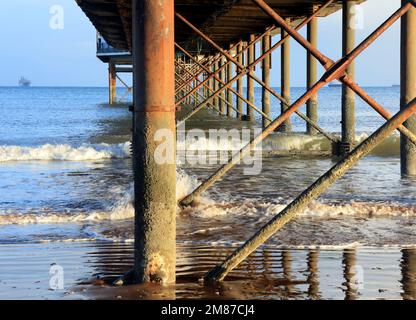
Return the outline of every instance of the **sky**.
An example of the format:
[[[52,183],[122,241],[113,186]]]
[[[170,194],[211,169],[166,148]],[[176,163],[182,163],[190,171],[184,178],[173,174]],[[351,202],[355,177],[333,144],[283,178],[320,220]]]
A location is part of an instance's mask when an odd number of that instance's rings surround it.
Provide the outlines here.
[[[107,66],[95,57],[95,29],[74,0],[2,0],[0,6],[0,40],[1,44],[0,59],[0,86],[15,86],[20,76],[28,77],[35,86],[107,86]],[[389,86],[399,83],[400,25],[399,20],[357,59],[357,82],[364,86]],[[362,28],[357,29],[357,44],[363,40],[394,12],[399,8],[400,0],[368,0],[359,7],[362,14]],[[319,19],[319,40],[318,49],[333,60],[341,58],[341,11],[328,17]],[[292,40],[291,77],[291,86],[304,86],[306,82],[306,51]],[[278,86],[280,82],[280,54],[278,49],[273,55],[272,59],[271,86]],[[57,5],[63,9],[63,25],[55,25],[56,11],[49,11]],[[280,36],[276,36],[273,42],[277,41]],[[56,27],[51,29],[51,22]],[[306,28],[301,33],[305,36]]]

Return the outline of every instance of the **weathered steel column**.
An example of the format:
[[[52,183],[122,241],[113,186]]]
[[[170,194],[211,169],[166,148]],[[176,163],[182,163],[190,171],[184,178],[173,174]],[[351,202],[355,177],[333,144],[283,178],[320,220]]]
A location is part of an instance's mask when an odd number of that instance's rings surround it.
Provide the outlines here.
[[[232,110],[233,100],[233,95],[231,91],[232,90],[227,89],[226,92],[228,104],[227,105],[227,117],[232,117],[233,109]],[[227,72],[227,78],[226,82],[229,82],[233,77],[233,64],[231,63],[230,62],[226,68]]]
[[[254,87],[254,80],[251,76],[255,75],[254,74],[254,67],[251,67],[249,72],[246,78],[247,80],[247,99],[250,103],[254,103],[255,94]],[[247,53],[247,65],[251,65],[255,60],[255,43],[254,43],[248,48]],[[249,121],[254,121],[254,110],[247,104],[246,109],[247,107],[246,113],[248,122]],[[250,35],[249,43],[252,43],[255,39],[255,35],[251,34],[253,35]]]
[[[270,75],[271,57],[270,53],[262,62],[262,81],[268,86],[270,86]],[[262,110],[270,119],[270,92],[263,87],[262,88]],[[262,55],[270,49],[271,41],[271,37],[269,32],[262,39]],[[264,116],[262,116],[262,123],[263,127],[267,127],[271,122]]]
[[[111,60],[109,63],[109,104],[111,105],[115,103],[116,101],[116,66]]]
[[[223,90],[222,92],[221,90],[220,96],[221,98],[219,100],[221,113],[222,115],[226,115],[227,113],[226,109],[227,111],[226,105],[224,101],[226,97],[226,91],[228,90]],[[223,82],[227,82],[226,79],[226,67],[220,71],[220,78]],[[223,57],[221,59],[221,66],[225,65],[226,63],[226,59],[227,58]]]
[[[213,84],[213,89],[215,93],[219,88],[219,82],[214,77]],[[213,102],[215,107],[220,111],[219,100],[218,96],[215,96]],[[218,70],[219,66],[219,62],[216,62],[213,67],[213,70],[211,71],[216,72]]]
[[[243,102],[241,98],[237,97],[237,109],[236,116],[238,119],[242,119],[243,113]],[[243,44],[240,42],[237,47],[237,53],[239,54],[238,58],[238,62],[243,65],[244,65],[244,59]],[[237,80],[237,91],[241,96],[244,94],[243,89],[243,79],[241,78]],[[242,70],[236,66],[237,74],[241,73]]]
[[[411,8],[401,19],[401,108],[405,108],[408,103],[416,98],[416,8]],[[401,138],[401,171],[403,175],[411,175],[416,176],[416,146],[406,137],[402,133]],[[416,116],[414,115],[404,123],[404,126],[416,134]],[[402,0],[403,6],[407,1]]]
[[[290,104],[291,99],[290,76],[290,43],[291,39],[288,39],[281,47],[281,90],[282,90],[281,94],[284,99]],[[291,131],[291,122],[288,118],[282,125],[278,131],[287,132]],[[282,102],[281,105],[281,112],[283,113],[290,106],[288,106]],[[287,32],[282,29],[281,34],[282,39],[287,36]]]
[[[316,83],[318,79],[317,70],[317,61],[315,57],[309,52],[307,52],[307,89],[309,90]],[[314,18],[307,24],[307,39],[313,46],[318,47],[318,19]],[[314,94],[307,102],[307,117],[314,121],[316,124],[318,121],[318,94]],[[315,135],[319,132],[307,122],[307,134],[311,135]]]
[[[133,142],[134,195],[135,219],[135,264],[134,269],[136,282],[156,282],[171,283],[175,282],[176,245],[176,212],[177,208],[176,197],[176,143],[174,85],[174,0],[133,0],[133,45],[134,77],[134,119]]]
[[[351,151],[355,142],[355,93],[348,86],[344,85],[342,87],[342,139],[339,151],[340,154],[344,154]],[[355,1],[349,0],[343,0],[343,28],[342,32],[343,36],[343,56],[344,56],[351,52],[355,47],[355,27],[354,23],[355,9]],[[345,71],[351,79],[355,82],[355,62],[352,62]]]

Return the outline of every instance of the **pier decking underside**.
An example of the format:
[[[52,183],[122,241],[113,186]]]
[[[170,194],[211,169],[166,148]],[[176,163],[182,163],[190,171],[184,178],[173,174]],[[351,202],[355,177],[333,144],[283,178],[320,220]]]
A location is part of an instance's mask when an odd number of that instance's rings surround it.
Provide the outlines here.
[[[195,26],[206,34],[215,42],[225,48],[230,44],[242,40],[247,40],[251,34],[258,34],[274,24],[273,19],[262,11],[250,0],[175,0],[175,11],[185,17]],[[117,49],[131,51],[132,47],[132,0],[77,0],[78,4],[107,42]],[[326,0],[269,0],[268,4],[283,17],[290,20],[293,26],[297,25],[303,18],[310,15],[314,9],[325,4]],[[210,45],[200,40],[194,32],[180,20],[175,19],[175,41],[190,53],[210,54],[217,52]],[[337,0],[323,11],[319,16],[326,16],[342,9],[342,0]],[[280,32],[278,28],[274,32]],[[357,4],[364,1],[359,0]]]

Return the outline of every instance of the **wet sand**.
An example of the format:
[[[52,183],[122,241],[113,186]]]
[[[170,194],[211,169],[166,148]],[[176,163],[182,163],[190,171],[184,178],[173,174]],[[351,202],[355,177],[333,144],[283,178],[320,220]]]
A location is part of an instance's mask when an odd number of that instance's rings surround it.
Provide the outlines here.
[[[165,287],[153,285],[114,287],[108,284],[131,268],[133,253],[132,244],[119,244],[104,242],[87,242],[85,243],[57,243],[0,245],[0,299],[279,299],[416,299],[416,249],[358,247],[335,250],[283,250],[265,246],[251,255],[239,268],[231,273],[225,282],[216,286],[204,287],[199,279],[213,266],[231,252],[232,248],[178,245],[177,285]],[[64,269],[64,290],[50,290],[50,268],[55,263]]]

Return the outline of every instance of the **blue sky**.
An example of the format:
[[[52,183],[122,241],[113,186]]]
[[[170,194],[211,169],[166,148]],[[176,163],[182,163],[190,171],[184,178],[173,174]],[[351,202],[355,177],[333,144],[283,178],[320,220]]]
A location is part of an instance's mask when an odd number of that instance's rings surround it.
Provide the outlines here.
[[[95,30],[87,18],[76,4],[75,0],[7,0],[0,4],[0,40],[2,44],[0,54],[0,86],[16,85],[18,78],[24,76],[32,80],[34,86],[107,86],[107,66],[95,58]],[[357,82],[364,86],[379,85],[390,85],[399,83],[399,23],[399,21],[357,59]],[[357,44],[361,41],[400,6],[400,0],[369,0],[362,5],[363,19],[363,29],[357,30]],[[319,19],[319,49],[333,60],[341,57],[341,11],[329,17]],[[293,86],[304,86],[306,79],[305,72],[306,58],[304,49],[292,41],[292,63],[291,77]],[[49,25],[51,15],[49,11],[52,5],[61,5],[64,10],[64,30],[52,30]],[[280,80],[279,52],[273,54],[272,85],[277,86]]]

